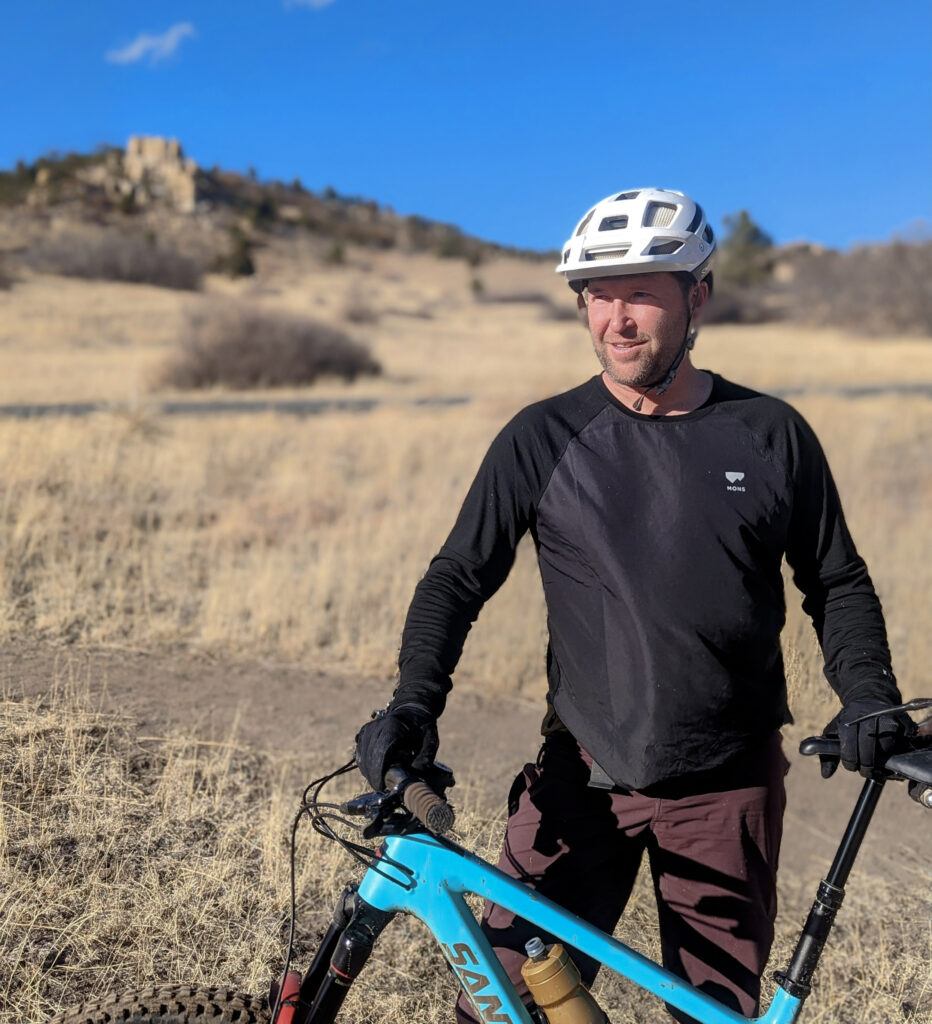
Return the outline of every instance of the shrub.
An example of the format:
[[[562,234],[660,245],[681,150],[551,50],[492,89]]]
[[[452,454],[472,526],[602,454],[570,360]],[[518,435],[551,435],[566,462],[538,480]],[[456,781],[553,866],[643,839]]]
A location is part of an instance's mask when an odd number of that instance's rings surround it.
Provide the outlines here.
[[[179,354],[166,366],[158,384],[184,389],[206,388],[219,384],[234,389],[291,386],[309,384],[321,377],[337,377],[350,381],[359,376],[381,374],[381,367],[365,347],[338,329],[308,319],[228,304],[211,304],[190,314]]]
[[[879,334],[919,333],[932,336],[932,243],[913,244],[897,243],[856,248],[846,253],[834,251],[810,252],[799,259],[786,289],[787,314],[794,319],[810,323],[846,328],[862,333]]]
[[[212,267],[215,271],[227,274],[231,277],[250,276],[255,273],[255,266],[252,256],[252,243],[243,231],[238,225],[234,224],[229,227],[230,247],[226,253],[218,254],[213,263]]]
[[[359,325],[370,325],[378,322],[379,318],[378,312],[371,306],[363,301],[355,301],[348,299],[345,304],[343,314],[344,318],[347,322]]]
[[[7,205],[18,205],[26,201],[27,196],[33,185],[35,174],[33,169],[20,160],[12,171],[0,171],[0,204]]]
[[[341,242],[335,241],[331,245],[325,254],[323,258],[324,263],[331,265],[344,265],[346,261],[344,247]]]
[[[249,205],[246,212],[246,216],[253,225],[258,228],[265,228],[274,223],[278,218],[277,206],[272,196],[268,191],[264,190],[259,200]]]
[[[765,290],[759,287],[738,285],[730,282],[716,284],[712,295],[702,313],[702,321],[707,324],[724,323],[749,324],[763,323],[775,319],[777,314],[765,304]]]
[[[153,244],[142,237],[115,231],[70,231],[44,240],[32,248],[27,257],[28,262],[38,270],[74,277],[140,283],[185,290],[197,290],[201,287],[203,268],[199,262],[173,249]]]

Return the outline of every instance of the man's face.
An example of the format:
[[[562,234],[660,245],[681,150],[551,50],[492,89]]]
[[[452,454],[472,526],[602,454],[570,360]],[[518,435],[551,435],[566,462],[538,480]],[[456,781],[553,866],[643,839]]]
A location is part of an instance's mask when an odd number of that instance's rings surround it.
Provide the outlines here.
[[[594,279],[589,282],[587,311],[589,328],[595,352],[607,376],[615,383],[631,387],[643,387],[659,381],[666,373],[679,352],[687,328],[690,300],[699,306],[706,295],[695,286],[690,291],[691,299],[686,297],[680,281],[671,273],[660,273]]]

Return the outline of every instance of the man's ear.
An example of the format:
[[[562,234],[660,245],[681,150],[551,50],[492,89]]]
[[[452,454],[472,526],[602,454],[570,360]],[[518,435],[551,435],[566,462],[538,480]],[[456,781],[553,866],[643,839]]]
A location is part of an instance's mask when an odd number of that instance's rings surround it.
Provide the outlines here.
[[[696,287],[696,291],[694,301],[693,316],[697,316],[706,304],[709,298],[710,293],[707,281],[703,280]]]
[[[577,294],[576,300],[577,304],[577,316],[584,325],[588,326],[587,302],[586,301],[585,292]]]

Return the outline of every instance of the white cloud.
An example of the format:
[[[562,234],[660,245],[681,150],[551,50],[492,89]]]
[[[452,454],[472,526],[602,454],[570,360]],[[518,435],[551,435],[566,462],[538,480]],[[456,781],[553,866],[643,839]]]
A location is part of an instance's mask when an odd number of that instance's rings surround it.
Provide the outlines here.
[[[142,32],[130,43],[122,48],[108,51],[106,58],[109,63],[130,64],[138,62],[148,56],[152,65],[170,57],[176,51],[183,39],[196,35],[194,27],[190,22],[177,23],[160,35]]]

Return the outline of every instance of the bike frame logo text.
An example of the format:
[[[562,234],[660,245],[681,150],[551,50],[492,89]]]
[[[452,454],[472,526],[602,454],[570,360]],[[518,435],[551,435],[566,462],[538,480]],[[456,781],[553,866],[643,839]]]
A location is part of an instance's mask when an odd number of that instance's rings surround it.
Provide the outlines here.
[[[469,965],[479,967],[479,961],[469,946],[464,943],[456,943],[451,947],[447,944],[441,944],[444,954],[458,976],[465,991],[482,1021],[491,1022],[495,1024],[514,1024],[510,1015],[501,1011],[502,1003],[500,998],[493,994],[481,994],[491,984],[490,979],[480,972],[469,969]]]

